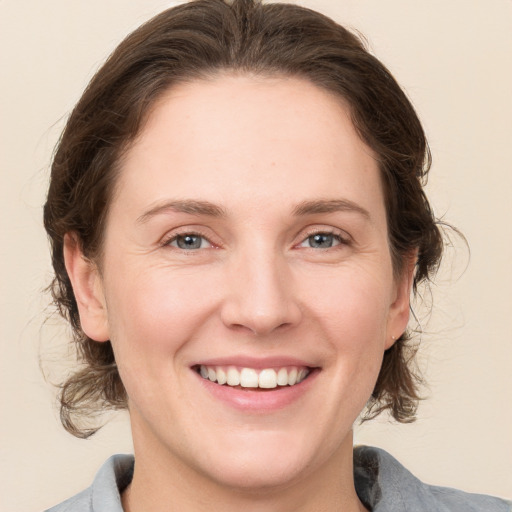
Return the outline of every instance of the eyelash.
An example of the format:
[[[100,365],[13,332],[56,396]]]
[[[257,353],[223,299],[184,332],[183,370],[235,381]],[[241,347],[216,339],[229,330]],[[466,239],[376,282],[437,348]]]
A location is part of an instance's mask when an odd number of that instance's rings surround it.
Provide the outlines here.
[[[190,249],[190,250],[179,248],[181,247],[172,246],[171,244],[176,241],[180,238],[191,237],[198,237],[202,239],[207,242],[211,246],[207,248],[216,248],[217,246],[212,242],[209,239],[206,235],[196,230],[192,231],[186,231],[180,232],[178,233],[174,233],[168,237],[162,240],[161,247],[167,247],[171,246],[180,251],[185,252],[195,252],[195,251],[204,248]]]
[[[313,237],[319,235],[328,236],[332,236],[338,243],[337,245],[326,248],[323,250],[334,249],[338,245],[343,246],[347,246],[351,245],[351,240],[348,235],[343,236],[339,231],[332,229],[321,230],[317,229],[312,229],[314,230],[309,231],[298,245],[300,246],[304,243]],[[316,248],[312,247],[308,247],[309,249],[316,250]]]
[[[321,235],[331,237],[338,242],[337,244],[326,248],[304,247],[313,250],[327,250],[336,248],[338,245],[343,246],[347,246],[351,245],[351,240],[348,235],[343,236],[340,232],[333,229],[320,230],[318,229],[313,229],[305,233],[305,234],[299,243],[294,247],[300,247],[310,239],[315,236]],[[162,241],[161,246],[164,247],[172,247],[183,252],[192,253],[201,249],[206,249],[202,247],[186,249],[171,245],[180,238],[191,237],[198,237],[210,244],[208,248],[218,248],[218,245],[214,244],[206,235],[198,230],[193,231],[185,231],[173,234]]]

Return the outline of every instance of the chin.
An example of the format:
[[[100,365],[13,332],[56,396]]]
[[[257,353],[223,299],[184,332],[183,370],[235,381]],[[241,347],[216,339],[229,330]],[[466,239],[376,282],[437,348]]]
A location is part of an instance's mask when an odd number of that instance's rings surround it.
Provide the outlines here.
[[[307,468],[307,464],[297,464],[296,461],[286,460],[275,460],[279,457],[275,457],[271,459],[247,460],[235,460],[221,465],[219,469],[215,474],[211,474],[210,478],[222,486],[236,489],[240,492],[250,494],[254,493],[257,494],[267,493],[290,486],[303,477]]]
[[[217,450],[209,456],[206,465],[210,478],[223,486],[233,488],[245,493],[256,493],[268,492],[289,486],[300,480],[313,468],[319,463],[317,450],[313,450],[304,440],[302,436],[295,436],[289,432],[266,432],[257,434],[252,433],[239,440],[231,439],[229,450]]]

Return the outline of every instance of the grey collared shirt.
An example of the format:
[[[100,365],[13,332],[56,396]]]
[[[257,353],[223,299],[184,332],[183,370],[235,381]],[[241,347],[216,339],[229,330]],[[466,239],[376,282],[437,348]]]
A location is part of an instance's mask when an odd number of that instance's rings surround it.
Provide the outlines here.
[[[375,512],[512,512],[512,502],[498,498],[484,495],[467,493],[449,488],[426,485],[416,478],[388,453],[378,448],[360,446],[354,450],[354,474],[356,490],[360,499],[368,509]],[[59,505],[47,510],[46,512],[123,512],[120,496],[133,477],[134,459],[132,455],[114,455],[108,459],[100,469],[90,487]]]

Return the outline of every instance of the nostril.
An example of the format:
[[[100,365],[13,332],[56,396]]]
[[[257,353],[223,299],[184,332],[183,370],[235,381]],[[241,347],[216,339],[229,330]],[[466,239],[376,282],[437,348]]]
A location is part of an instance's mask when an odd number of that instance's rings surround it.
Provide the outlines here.
[[[278,331],[283,331],[289,328],[293,325],[291,322],[284,322],[280,323],[267,319],[263,319],[255,319],[244,324],[239,323],[229,325],[231,329],[241,333],[249,333],[253,335],[260,336],[264,336],[272,333]]]
[[[249,331],[256,335],[265,335],[277,330],[285,330],[298,323],[301,318],[301,312],[296,295],[292,292],[293,276],[289,275],[288,269],[275,263],[278,257],[267,252],[260,255],[252,253],[240,262],[236,274],[239,278],[234,282],[229,283],[228,293],[222,305],[221,316],[223,322],[227,327],[239,331]]]

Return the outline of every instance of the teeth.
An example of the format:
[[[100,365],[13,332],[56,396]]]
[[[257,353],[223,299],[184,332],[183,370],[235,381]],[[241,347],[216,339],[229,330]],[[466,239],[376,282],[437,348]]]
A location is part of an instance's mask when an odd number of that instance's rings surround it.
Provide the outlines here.
[[[217,379],[218,384],[222,385],[226,383],[227,381],[227,377],[226,373],[223,369],[219,368],[215,371]]]
[[[277,375],[274,369],[265,369],[260,372],[258,379],[259,381],[259,387],[269,389],[277,387]]]
[[[243,368],[240,374],[240,383],[241,387],[251,388],[255,388],[259,386],[259,381],[257,372],[253,369],[247,368]]]
[[[227,384],[230,386],[236,386],[240,384],[240,374],[236,368],[232,367],[229,367],[227,373]],[[203,366],[200,367],[203,368]]]
[[[208,367],[202,364],[199,369],[200,375],[204,378],[222,385],[226,384],[229,386],[240,386],[246,388],[255,388],[272,389],[278,386],[292,386],[301,382],[308,376],[309,370],[305,368],[289,367],[284,367],[277,370],[270,368],[258,371],[251,368],[243,368],[240,370],[234,366],[224,367]]]
[[[277,376],[277,384],[281,386],[289,385],[288,384],[288,372],[286,368],[282,368],[278,371]]]

